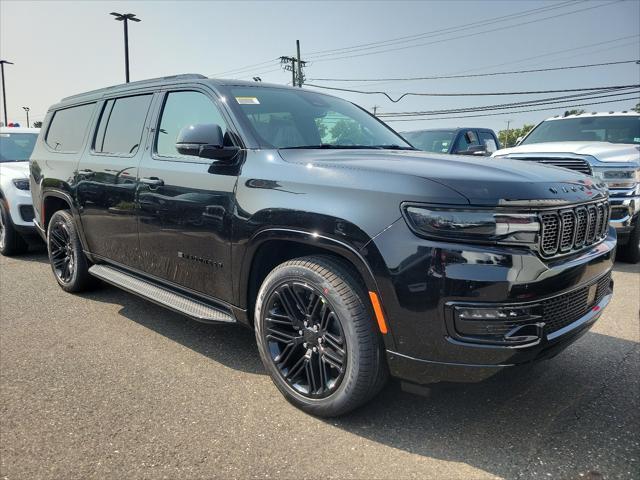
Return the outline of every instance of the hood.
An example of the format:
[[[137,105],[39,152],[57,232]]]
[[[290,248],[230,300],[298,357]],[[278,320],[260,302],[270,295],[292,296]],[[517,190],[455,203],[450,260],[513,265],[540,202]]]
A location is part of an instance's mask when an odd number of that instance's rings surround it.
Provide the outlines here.
[[[28,178],[30,173],[28,160],[21,162],[0,162],[0,175],[5,176],[12,178]]]
[[[376,172],[380,174],[381,184],[391,175],[401,175],[426,179],[448,187],[464,197],[471,205],[529,204],[538,201],[545,204],[575,203],[605,196],[607,192],[606,186],[585,175],[562,168],[547,166],[536,163],[531,164],[505,159],[472,158],[452,155],[440,155],[427,152],[380,150],[290,150],[282,149],[280,153],[283,159],[288,162],[319,166],[331,169],[349,170],[352,174],[354,183],[359,181],[358,172]]]
[[[574,142],[555,142],[528,144],[517,146],[496,151],[493,156],[498,156],[514,154],[526,154],[530,153],[541,154],[559,154],[568,153],[578,155],[586,155],[591,156],[602,162],[640,162],[640,146],[632,144],[618,144],[606,142],[595,142],[591,141],[585,142],[576,141]]]

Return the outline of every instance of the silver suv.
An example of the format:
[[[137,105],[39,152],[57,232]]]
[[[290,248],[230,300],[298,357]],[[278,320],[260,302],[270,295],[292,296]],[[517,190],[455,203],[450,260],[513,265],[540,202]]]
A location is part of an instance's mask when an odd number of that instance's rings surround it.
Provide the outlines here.
[[[620,257],[635,264],[640,261],[640,112],[610,112],[608,113],[586,113],[577,115],[559,116],[547,119],[536,126],[516,147],[499,150],[492,156],[537,162],[567,168],[591,175],[606,182],[610,191],[611,215],[611,225],[617,229]]]

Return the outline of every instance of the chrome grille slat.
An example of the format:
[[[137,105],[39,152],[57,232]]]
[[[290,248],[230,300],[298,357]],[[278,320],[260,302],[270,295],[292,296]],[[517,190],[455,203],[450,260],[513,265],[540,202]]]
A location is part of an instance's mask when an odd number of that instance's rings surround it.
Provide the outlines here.
[[[587,205],[583,205],[568,209],[545,211],[539,214],[541,229],[539,241],[539,252],[546,257],[552,257],[559,254],[565,254],[599,242],[607,236],[610,212],[609,203],[605,201]]]

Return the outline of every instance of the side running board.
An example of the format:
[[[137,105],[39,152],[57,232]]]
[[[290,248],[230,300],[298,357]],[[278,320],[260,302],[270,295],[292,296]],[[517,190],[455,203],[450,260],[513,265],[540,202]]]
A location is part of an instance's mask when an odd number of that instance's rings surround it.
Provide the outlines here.
[[[102,280],[153,302],[199,321],[210,323],[216,322],[235,323],[235,319],[228,313],[223,310],[161,287],[112,267],[105,265],[98,264],[90,267],[89,273]]]

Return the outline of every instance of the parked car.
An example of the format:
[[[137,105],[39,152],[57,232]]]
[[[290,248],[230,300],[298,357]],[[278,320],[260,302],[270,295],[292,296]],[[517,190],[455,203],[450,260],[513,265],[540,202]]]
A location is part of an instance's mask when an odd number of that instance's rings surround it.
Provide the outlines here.
[[[463,155],[469,155],[488,156],[500,148],[500,144],[494,131],[490,129],[480,128],[465,128],[460,127],[449,129],[428,129],[406,132],[400,134],[413,146],[420,150],[436,153],[441,153]]]
[[[497,158],[509,158],[543,163],[571,169],[594,177],[608,185],[610,191],[611,223],[617,230],[620,258],[633,263],[640,262],[640,113],[632,112],[610,112],[608,113],[588,113],[550,118],[540,123],[515,147],[495,152],[493,156]]]
[[[31,195],[29,191],[29,158],[35,145],[39,130],[35,128],[5,127],[0,127],[0,254],[10,256],[25,252],[28,248],[29,237],[38,238],[33,221],[33,212]]]
[[[31,183],[38,229],[47,242],[54,278],[65,291],[78,292],[94,286],[95,277],[203,322],[240,323],[254,329],[261,359],[279,391],[295,405],[315,415],[332,416],[350,411],[376,394],[390,375],[415,383],[482,380],[507,367],[553,356],[589,329],[612,298],[611,275],[616,239],[608,224],[607,186],[579,173],[534,164],[526,171],[515,161],[480,162],[463,158],[452,160],[415,150],[390,128],[358,106],[335,97],[296,88],[185,75],[126,84],[66,98],[48,111],[31,163]],[[560,226],[558,215],[577,215],[576,227]]]

